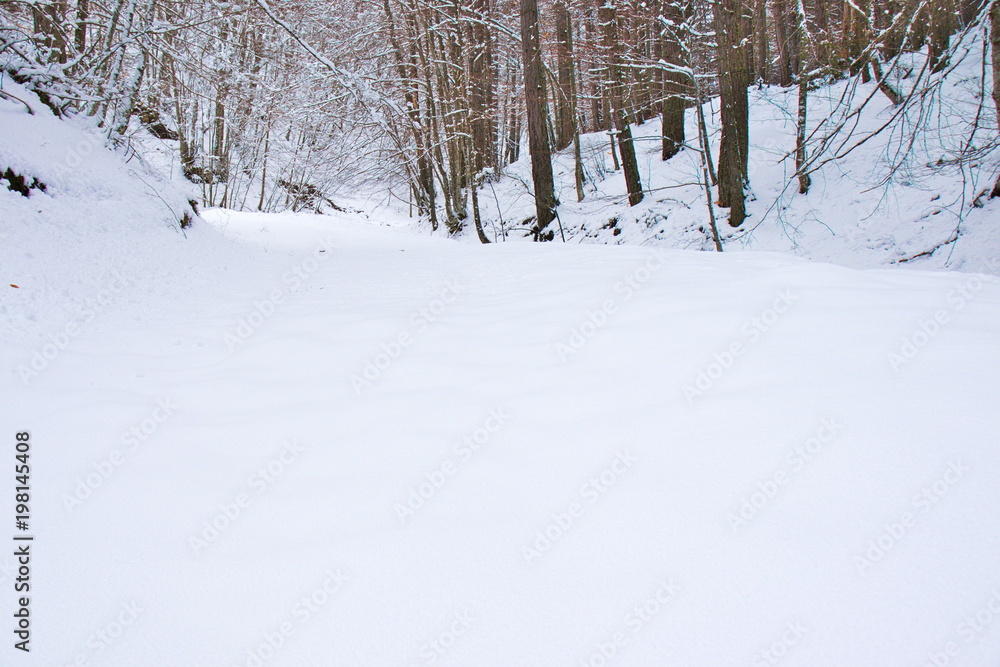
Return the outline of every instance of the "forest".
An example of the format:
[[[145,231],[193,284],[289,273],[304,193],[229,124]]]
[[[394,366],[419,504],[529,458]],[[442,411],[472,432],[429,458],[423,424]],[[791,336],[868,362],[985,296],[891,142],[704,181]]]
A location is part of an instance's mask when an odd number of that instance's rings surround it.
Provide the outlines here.
[[[808,193],[812,174],[881,134],[888,135],[886,181],[908,158],[923,131],[937,132],[946,145],[937,166],[965,176],[969,169],[995,185],[973,193],[972,199],[1000,194],[994,161],[984,160],[998,144],[997,111],[1000,75],[1000,6],[980,0],[673,0],[414,0],[185,2],[181,0],[11,0],[0,6],[0,65],[14,80],[36,90],[56,113],[92,115],[111,143],[128,152],[139,134],[164,141],[183,176],[199,187],[201,204],[241,210],[276,211],[333,208],[339,191],[381,182],[416,215],[454,235],[467,229],[485,242],[479,195],[528,149],[535,215],[524,224],[536,241],[553,239],[560,202],[553,188],[552,154],[573,152],[576,200],[586,199],[586,182],[595,177],[581,150],[580,134],[605,133],[614,171],[623,177],[630,206],[650,193],[637,164],[633,126],[658,122],[661,160],[668,161],[684,148],[700,156],[697,178],[715,244],[720,250],[719,227],[740,228],[746,217],[751,137],[747,91],[767,86],[795,90],[794,146],[781,157],[794,165],[782,187]],[[976,106],[955,108],[941,92],[975,41],[983,45]],[[808,119],[810,95],[837,82],[846,83],[823,119]],[[865,108],[888,101],[892,109],[873,127],[857,127]],[[705,119],[705,101],[717,97],[719,123],[711,128]]]

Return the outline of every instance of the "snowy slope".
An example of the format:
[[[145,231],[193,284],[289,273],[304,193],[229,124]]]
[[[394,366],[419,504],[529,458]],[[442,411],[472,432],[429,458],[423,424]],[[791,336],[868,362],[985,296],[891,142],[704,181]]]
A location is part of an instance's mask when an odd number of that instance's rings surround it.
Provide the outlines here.
[[[782,252],[856,268],[871,268],[902,263],[911,268],[985,271],[990,260],[1000,257],[1000,200],[982,197],[1000,174],[1000,152],[996,148],[996,120],[987,79],[980,90],[983,61],[981,28],[976,28],[957,46],[953,68],[930,78],[943,84],[922,96],[923,103],[900,113],[874,85],[842,80],[809,92],[809,136],[822,137],[846,117],[853,134],[841,133],[831,144],[846,156],[817,169],[809,195],[799,195],[793,182],[797,89],[761,86],[750,90],[750,182],[749,219],[736,231],[726,223],[727,209],[715,208],[727,251],[761,250]],[[672,248],[713,250],[698,153],[689,147],[665,163],[660,158],[660,122],[658,118],[632,126],[645,198],[638,206],[628,207],[622,171],[614,171],[608,135],[601,132],[580,137],[587,182],[584,201],[577,203],[572,146],[552,159],[563,232],[569,242],[643,245]],[[499,182],[484,184],[479,194],[484,225],[490,240],[531,240],[524,221],[535,214],[527,149],[518,162],[505,168]],[[914,87],[925,56],[917,54],[905,57],[891,83],[904,93]],[[711,98],[704,107],[714,156],[718,157],[719,101]],[[382,191],[377,190],[363,205],[380,202],[399,215],[405,211]],[[695,109],[687,110],[686,138],[692,146],[698,143]],[[885,124],[889,127],[850,152],[844,150]],[[853,119],[850,114],[869,98],[867,105]],[[478,244],[474,229],[464,239]],[[953,164],[958,155],[966,155],[965,164]],[[426,234],[429,223],[414,225]],[[912,152],[903,151],[912,137]],[[553,222],[557,241],[561,234]]]
[[[158,286],[174,257],[150,255],[151,273],[134,279],[127,297],[27,383],[15,371],[37,351],[29,339],[3,346],[5,432],[29,429],[34,443],[35,629],[30,660],[2,645],[3,664],[184,665],[922,665],[941,652],[952,665],[993,665],[1000,650],[996,627],[1000,541],[1000,451],[996,449],[1000,289],[994,280],[965,274],[849,270],[772,254],[711,254],[601,246],[502,244],[480,247],[384,230],[345,216],[267,216],[211,211],[206,215],[228,238],[267,249],[214,268],[216,280],[176,280],[170,294]],[[11,558],[5,556],[3,614],[10,611]]]

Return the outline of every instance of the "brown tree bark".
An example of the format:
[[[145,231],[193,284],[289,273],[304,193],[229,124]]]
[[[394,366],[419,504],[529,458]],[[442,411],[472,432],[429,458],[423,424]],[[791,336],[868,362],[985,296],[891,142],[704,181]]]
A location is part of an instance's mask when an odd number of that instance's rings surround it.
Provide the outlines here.
[[[688,76],[669,67],[684,67],[688,65],[680,42],[688,37],[684,33],[684,27],[692,11],[689,0],[665,0],[662,7],[660,26],[662,30],[662,59],[668,67],[662,74],[663,82],[661,109],[661,160],[668,160],[679,152],[685,140],[685,107],[687,106]]]
[[[473,146],[472,157],[474,170],[477,174],[485,168],[494,168],[498,166],[497,127],[495,108],[496,73],[493,61],[493,40],[491,32],[485,22],[489,18],[491,10],[490,0],[471,0],[471,12],[469,32],[470,66],[470,101],[472,142]]]
[[[788,87],[792,85],[792,77],[793,71],[792,60],[795,52],[791,49],[791,35],[795,27],[789,25],[790,17],[785,0],[772,0],[773,19],[776,41],[776,47],[778,58],[778,84],[783,87]]]
[[[989,10],[990,24],[990,35],[991,57],[993,84],[993,99],[997,110],[998,126],[1000,126],[1000,0],[993,0]],[[998,177],[990,197],[1000,197],[1000,177]]]
[[[537,0],[520,0],[520,26],[524,67],[524,82],[529,145],[536,214],[536,221],[533,232],[536,240],[543,240],[548,236],[545,230],[555,217],[556,200],[554,192],[551,152],[546,129],[546,98],[544,72],[540,45]]]
[[[745,218],[745,191],[748,180],[749,128],[749,113],[747,89],[750,84],[747,30],[748,17],[744,0],[720,0],[716,3],[714,18],[719,50],[718,65],[722,129],[718,169],[719,202],[721,206],[730,208],[729,224],[733,227],[740,226]]]
[[[554,96],[555,104],[555,151],[561,151],[572,143],[575,132],[575,95],[573,83],[574,67],[572,21],[569,9],[563,0],[557,0],[553,7],[555,22],[556,54],[558,87]]]
[[[771,83],[770,66],[770,57],[768,33],[767,8],[767,0],[754,0],[754,55],[756,64],[754,73],[759,81],[767,85]],[[818,0],[820,4],[823,0]]]
[[[630,207],[642,202],[643,196],[636,155],[628,118],[624,105],[624,84],[622,68],[621,45],[619,38],[617,10],[613,0],[596,0],[598,6],[597,15],[602,37],[601,47],[603,52],[606,75],[605,79],[609,94],[611,120],[613,124],[624,173]]]

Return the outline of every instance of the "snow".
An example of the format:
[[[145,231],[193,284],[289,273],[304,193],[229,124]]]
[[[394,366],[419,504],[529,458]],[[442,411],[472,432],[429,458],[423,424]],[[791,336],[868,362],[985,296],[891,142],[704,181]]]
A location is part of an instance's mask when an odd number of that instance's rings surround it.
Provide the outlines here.
[[[997,448],[1000,298],[995,265],[964,266],[984,273],[848,268],[773,252],[708,252],[620,245],[503,243],[480,246],[413,232],[387,216],[206,212],[184,237],[146,183],[155,183],[168,202],[184,197],[148,173],[139,183],[111,152],[94,150],[84,168],[56,174],[52,156],[86,138],[89,130],[0,103],[4,160],[51,182],[52,192],[27,198],[0,188],[4,433],[32,432],[32,636],[30,656],[14,650],[10,623],[0,652],[4,664],[61,665],[785,665],[994,665],[999,652],[1000,452]],[[0,614],[13,618],[15,562],[8,548],[0,556]],[[13,517],[12,461],[7,460],[0,514]]]
[[[814,171],[810,193],[801,196],[793,179],[798,87],[759,86],[750,89],[750,190],[747,205],[748,219],[738,231],[727,225],[728,210],[715,207],[726,252],[775,251],[856,268],[873,268],[899,264],[909,268],[981,271],[1000,255],[1000,200],[984,197],[1000,173],[1000,152],[996,145],[996,120],[988,77],[981,91],[984,41],[980,26],[966,35],[956,49],[953,68],[916,83],[924,55],[905,56],[892,74],[892,85],[905,92],[917,85],[922,102],[900,113],[874,85],[841,80],[809,92],[809,156],[816,154],[818,141],[845,118],[853,133],[841,132],[831,143],[845,156]],[[581,150],[586,178],[584,202],[577,202],[572,146],[553,156],[560,222],[568,242],[660,246],[713,251],[698,152],[689,146],[667,162],[661,160],[660,121],[656,118],[632,127],[645,200],[629,208],[622,172],[615,172],[607,133],[581,135]],[[531,241],[526,220],[535,214],[529,160],[525,149],[519,161],[504,168],[497,183],[485,182],[478,195],[484,227],[490,240]],[[429,234],[429,224],[401,218],[405,210],[382,187],[371,192],[361,205],[369,209],[375,201],[399,218],[394,224]],[[717,157],[720,126],[718,99],[704,104],[713,155]],[[699,144],[694,108],[686,112],[687,143]],[[887,130],[849,152],[845,150],[898,115]],[[470,221],[464,240],[479,243]],[[397,196],[406,200],[406,189],[398,188]],[[552,224],[556,239],[561,238],[557,223]],[[912,136],[912,152],[904,151]]]

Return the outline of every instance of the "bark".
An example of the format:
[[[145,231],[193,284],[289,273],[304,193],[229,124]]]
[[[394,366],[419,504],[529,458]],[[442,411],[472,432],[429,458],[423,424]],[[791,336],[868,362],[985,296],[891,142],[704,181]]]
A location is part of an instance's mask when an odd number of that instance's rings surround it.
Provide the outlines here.
[[[808,48],[809,38],[803,0],[796,0],[796,30],[798,37],[797,68],[799,72],[797,122],[795,162],[798,177],[800,194],[807,194],[811,184],[811,177],[806,167],[806,145],[808,109],[808,91],[809,77]]]
[[[602,35],[602,48],[605,58],[606,86],[609,90],[610,111],[624,173],[630,207],[642,202],[643,195],[635,150],[628,119],[624,105],[625,100],[621,48],[618,32],[618,14],[613,0],[595,0],[598,4],[598,21]]]
[[[491,11],[490,0],[471,0],[472,13],[469,29],[469,44],[470,58],[469,75],[470,81],[469,104],[472,115],[471,139],[473,148],[471,157],[476,174],[486,168],[495,168],[498,162],[496,137],[497,125],[494,113],[495,104],[496,74],[493,61],[493,41],[491,32],[484,21],[488,19]]]
[[[746,7],[744,0],[720,0],[715,7],[715,22],[719,53],[718,61],[722,128],[718,170],[719,202],[721,206],[730,208],[729,224],[734,227],[741,225],[745,217],[745,191],[748,179],[749,132],[749,113],[747,89],[750,83]]]
[[[78,0],[77,4],[76,19],[76,25],[74,33],[74,43],[77,52],[82,54],[86,49],[87,43],[87,27],[86,23],[89,18],[89,0]]]
[[[723,248],[719,234],[711,193],[711,186],[716,181],[712,170],[710,146],[702,108],[702,93],[696,76],[692,79],[699,119],[698,128],[698,133],[701,161],[701,183],[704,190],[713,240],[717,251],[723,253]]]
[[[767,9],[767,0],[755,0],[754,9],[754,53],[756,61],[755,73],[758,79],[766,85],[772,82],[770,74],[770,58],[768,34]],[[817,4],[822,4],[823,0],[819,0]]]
[[[556,151],[563,150],[572,143],[575,132],[575,96],[573,83],[574,69],[572,22],[569,9],[562,0],[558,0],[554,5],[557,73],[558,86],[554,96],[556,117],[555,122],[555,140],[554,147]]]
[[[684,116],[687,103],[688,76],[673,69],[668,69],[662,73],[663,83],[661,110],[661,160],[668,160],[679,152],[685,140]],[[683,33],[686,22],[690,15],[690,5],[688,0],[666,0],[662,10],[662,59],[668,67],[683,67],[688,65],[682,50],[681,41],[688,37]]]
[[[774,26],[776,38],[776,46],[778,57],[778,84],[783,87],[788,87],[792,85],[792,74],[793,74],[791,45],[789,23],[789,13],[787,9],[785,0],[773,0],[772,5]]]
[[[993,89],[992,93],[997,112],[998,126],[1000,126],[1000,0],[993,0],[989,11],[990,23],[990,37]],[[999,176],[991,194],[992,198],[1000,196],[1000,178]]]
[[[944,69],[948,63],[948,53],[950,37],[955,28],[955,8],[946,0],[931,0],[930,6],[931,24],[928,38],[932,72],[938,72]]]
[[[545,83],[539,35],[537,0],[520,0],[520,25],[524,71],[524,80],[529,146],[536,213],[534,232],[537,241],[546,237],[545,229],[555,217],[556,200],[554,192],[551,152],[546,131],[546,102]]]

